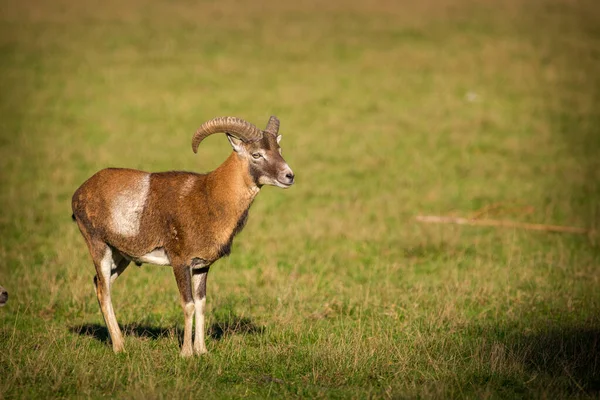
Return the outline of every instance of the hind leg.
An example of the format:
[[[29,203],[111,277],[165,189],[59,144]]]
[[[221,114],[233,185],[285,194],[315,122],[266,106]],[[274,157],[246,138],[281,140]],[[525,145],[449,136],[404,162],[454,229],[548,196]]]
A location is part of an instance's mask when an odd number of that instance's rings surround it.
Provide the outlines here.
[[[104,243],[90,243],[90,249],[96,270],[97,275],[94,279],[98,301],[112,341],[113,351],[117,353],[124,350],[124,343],[123,336],[117,322],[112,303],[110,289],[111,283],[127,266],[120,255],[112,250],[109,246]]]
[[[129,263],[118,251],[114,250],[98,237],[90,233],[80,219],[76,219],[77,224],[86,242],[96,270],[96,275],[94,278],[94,284],[99,304],[110,335],[113,349],[116,353],[124,350],[124,343],[123,336],[117,322],[113,308],[111,298],[110,288],[111,284],[127,267]]]

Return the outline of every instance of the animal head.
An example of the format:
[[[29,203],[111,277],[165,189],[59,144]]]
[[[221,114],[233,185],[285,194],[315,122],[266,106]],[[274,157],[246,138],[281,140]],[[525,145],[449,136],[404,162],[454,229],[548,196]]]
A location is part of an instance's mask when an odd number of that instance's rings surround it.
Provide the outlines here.
[[[248,165],[249,172],[257,186],[272,185],[284,188],[290,187],[294,182],[294,176],[293,172],[281,155],[279,128],[279,120],[272,115],[264,131],[259,129],[251,123],[235,117],[219,117],[206,122],[197,130],[192,141],[192,149],[196,154],[198,146],[203,139],[211,134],[225,132],[233,149]]]
[[[1,285],[0,287],[0,307],[5,305],[8,299],[8,293]]]

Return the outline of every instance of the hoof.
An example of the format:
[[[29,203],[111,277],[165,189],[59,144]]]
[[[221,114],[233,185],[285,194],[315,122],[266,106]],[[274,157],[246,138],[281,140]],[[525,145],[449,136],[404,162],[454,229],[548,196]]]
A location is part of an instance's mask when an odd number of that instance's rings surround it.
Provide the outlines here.
[[[122,353],[125,351],[124,346],[122,343],[117,343],[119,344],[113,344],[113,352],[116,354]]]
[[[208,352],[206,348],[207,347],[205,347],[198,349],[194,349],[194,351],[196,355],[200,355],[207,354]]]
[[[181,350],[180,356],[184,358],[192,357],[193,353],[191,349],[192,348],[185,348]]]

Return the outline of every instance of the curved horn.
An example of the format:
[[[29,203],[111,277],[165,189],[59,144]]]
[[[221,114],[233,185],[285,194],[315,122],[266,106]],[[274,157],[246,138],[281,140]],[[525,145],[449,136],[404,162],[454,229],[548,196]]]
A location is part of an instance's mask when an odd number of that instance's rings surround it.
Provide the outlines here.
[[[258,140],[262,137],[262,131],[252,124],[239,118],[233,117],[217,117],[202,124],[195,133],[192,140],[192,149],[196,154],[198,146],[203,139],[212,134],[217,133],[227,133],[240,139],[244,142],[250,142]]]
[[[279,129],[280,122],[278,118],[275,116],[271,116],[266,127],[265,132],[271,133],[275,136],[277,136]]]

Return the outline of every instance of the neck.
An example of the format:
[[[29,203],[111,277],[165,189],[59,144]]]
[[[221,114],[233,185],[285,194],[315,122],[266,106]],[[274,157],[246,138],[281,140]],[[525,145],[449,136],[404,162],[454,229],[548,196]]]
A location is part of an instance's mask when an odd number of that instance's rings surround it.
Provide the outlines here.
[[[215,214],[220,216],[221,220],[224,224],[236,226],[241,216],[245,214],[259,191],[258,187],[255,183],[249,172],[247,161],[243,160],[234,152],[228,157],[224,163],[215,170],[208,174],[206,184],[206,189],[210,194],[211,198],[211,202],[209,207],[213,208]]]
[[[229,254],[230,249],[233,238],[244,227],[250,205],[260,190],[254,182],[249,173],[247,162],[239,157],[233,152],[220,167],[208,174],[206,189],[210,192],[212,200],[209,206],[213,215],[219,216],[217,220],[218,228],[214,235],[221,246],[216,258]]]
[[[249,205],[258,193],[260,189],[256,184],[249,172],[249,167],[247,161],[238,156],[234,151],[230,156],[215,170],[209,174],[210,185],[214,195],[218,198],[227,199],[246,200]]]

